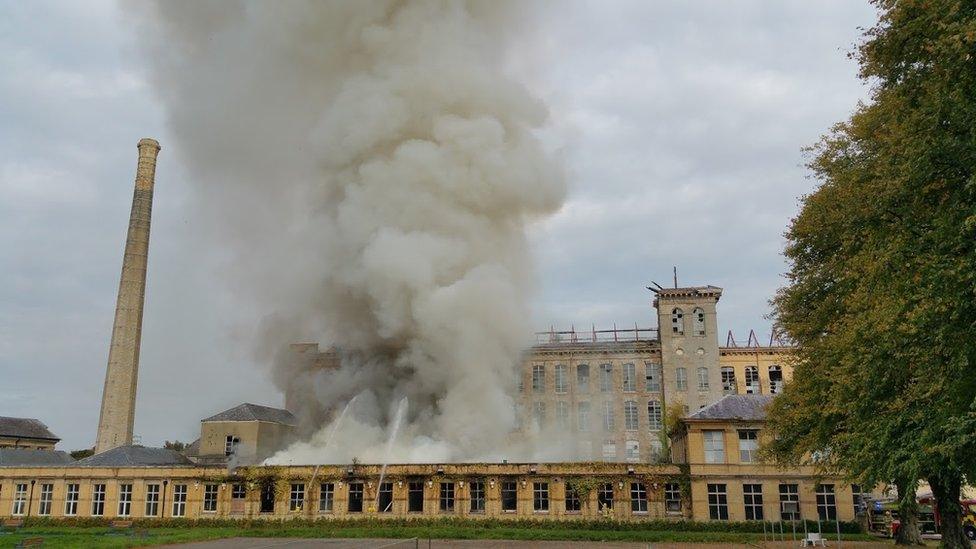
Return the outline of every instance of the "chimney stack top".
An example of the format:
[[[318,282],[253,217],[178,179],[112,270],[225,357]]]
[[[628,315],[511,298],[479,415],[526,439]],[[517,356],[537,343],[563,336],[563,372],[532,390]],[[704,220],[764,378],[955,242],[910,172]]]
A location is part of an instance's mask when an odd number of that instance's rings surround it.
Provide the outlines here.
[[[146,147],[154,147],[157,152],[161,149],[159,142],[154,139],[150,138],[142,138],[138,143],[137,147],[141,149],[141,148]]]

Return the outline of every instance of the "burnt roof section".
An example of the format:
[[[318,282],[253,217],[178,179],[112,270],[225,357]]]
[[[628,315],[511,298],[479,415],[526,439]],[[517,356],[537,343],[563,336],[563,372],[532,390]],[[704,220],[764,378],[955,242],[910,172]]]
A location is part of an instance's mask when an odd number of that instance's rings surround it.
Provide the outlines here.
[[[0,416],[0,436],[5,437],[38,439],[49,440],[57,442],[61,439],[51,432],[45,424],[37,419],[29,418],[6,417]]]
[[[78,461],[76,465],[80,466],[103,467],[150,466],[192,465],[191,461],[185,456],[177,451],[164,448],[157,448],[134,445],[127,445],[114,448]]]
[[[766,408],[775,396],[768,395],[727,395],[718,401],[687,416],[687,420],[726,420],[763,421],[766,417]]]
[[[17,448],[0,448],[0,467],[5,466],[61,466],[75,462],[69,454],[63,451],[45,450]]]
[[[297,423],[295,416],[287,410],[248,403],[245,403],[202,420],[202,422],[241,421],[241,422],[252,421],[259,421],[283,424],[293,426]]]

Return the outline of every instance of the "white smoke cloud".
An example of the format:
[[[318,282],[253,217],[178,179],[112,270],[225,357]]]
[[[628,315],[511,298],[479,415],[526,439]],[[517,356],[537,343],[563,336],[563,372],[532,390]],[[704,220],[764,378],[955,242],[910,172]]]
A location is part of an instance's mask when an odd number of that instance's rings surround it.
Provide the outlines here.
[[[558,210],[566,193],[562,172],[536,137],[548,118],[546,108],[505,71],[515,35],[530,19],[524,3],[432,0],[227,3],[223,2],[159,3],[144,14],[144,33],[153,76],[181,154],[197,184],[196,213],[212,217],[212,238],[221,243],[230,284],[267,314],[256,346],[268,356],[289,342],[309,340],[341,348],[342,366],[334,371],[311,370],[279,353],[273,374],[279,386],[303,389],[297,411],[309,436],[273,457],[274,462],[429,461],[488,459],[535,451],[535,443],[514,447],[513,371],[530,333],[527,305],[532,273],[525,235],[527,222]],[[402,397],[407,399],[404,425],[389,448],[391,425]],[[564,446],[549,441],[541,446],[559,454]]]

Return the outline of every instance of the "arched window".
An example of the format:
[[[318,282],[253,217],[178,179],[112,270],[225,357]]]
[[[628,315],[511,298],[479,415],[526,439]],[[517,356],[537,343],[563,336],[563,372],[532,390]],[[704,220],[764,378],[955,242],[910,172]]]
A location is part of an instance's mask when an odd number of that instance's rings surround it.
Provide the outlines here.
[[[649,430],[654,431],[659,431],[662,429],[663,419],[663,413],[660,401],[654,400],[649,400],[647,406]]]
[[[697,372],[698,390],[703,392],[709,390],[708,369],[705,367],[698,367]]]
[[[684,326],[683,313],[682,309],[678,308],[674,308],[671,315],[672,325],[672,333],[675,335],[684,335]]]
[[[769,367],[768,372],[770,384],[770,394],[777,394],[782,391],[783,385],[783,375],[782,368],[778,365],[773,365]]]
[[[703,309],[697,306],[693,311],[693,331],[694,335],[698,336],[702,336],[706,335],[705,324],[705,313]]]
[[[761,389],[758,368],[755,366],[747,366],[745,369],[745,376],[746,394],[761,394]]]

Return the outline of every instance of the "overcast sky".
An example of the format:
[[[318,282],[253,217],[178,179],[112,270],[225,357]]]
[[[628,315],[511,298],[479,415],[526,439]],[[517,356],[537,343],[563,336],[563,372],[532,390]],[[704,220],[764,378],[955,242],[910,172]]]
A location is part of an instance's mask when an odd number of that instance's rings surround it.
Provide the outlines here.
[[[867,92],[846,54],[877,14],[859,0],[676,1],[556,2],[558,10],[526,40],[530,87],[549,103],[554,120],[549,139],[560,144],[571,179],[570,197],[561,212],[532,228],[540,287],[534,313],[537,328],[654,325],[648,282],[670,283],[672,265],[677,265],[681,285],[713,284],[726,289],[719,306],[720,339],[730,329],[743,341],[751,328],[768,341],[768,299],[783,282],[782,235],[802,195],[812,189],[801,148],[813,144],[830,125],[846,118]],[[214,270],[191,261],[184,252],[199,221],[186,214],[191,193],[177,155],[170,154],[164,116],[141,67],[137,42],[122,6],[109,2],[24,2],[0,0],[0,415],[38,417],[63,438],[62,449],[88,448],[94,440],[134,176],[137,140],[150,135],[162,143],[155,198],[135,431],[148,446],[167,439],[194,440],[201,418],[244,401],[280,406],[281,396],[268,381],[267,368],[252,358],[237,321],[250,302],[226,289]]]

